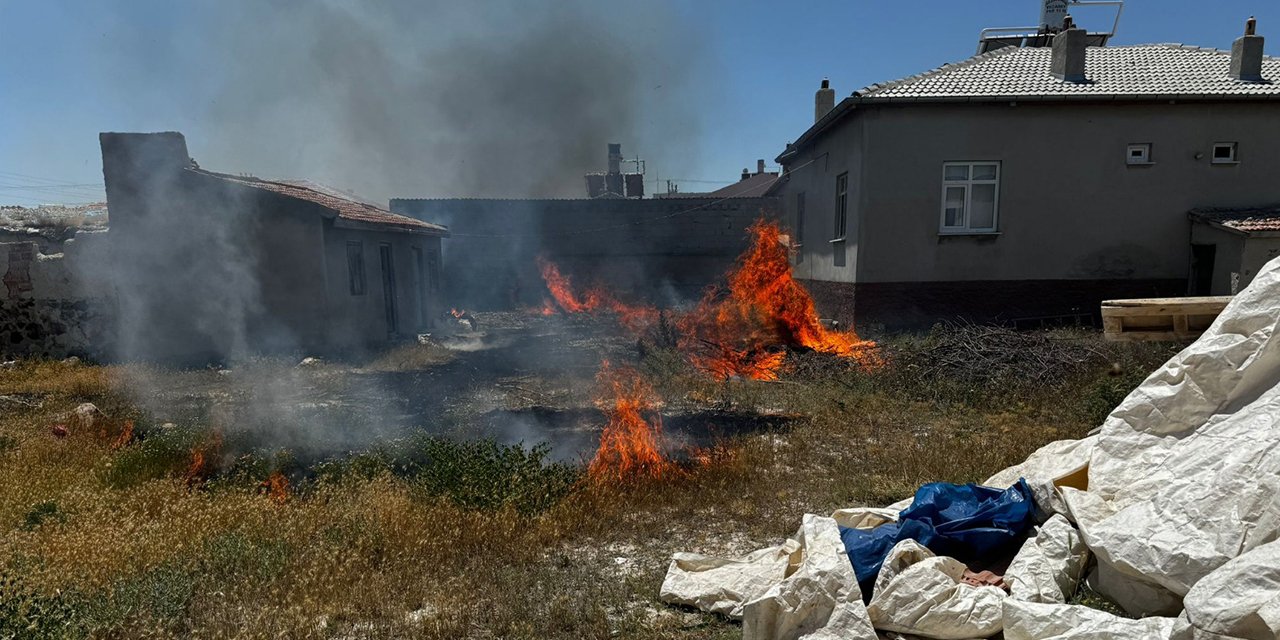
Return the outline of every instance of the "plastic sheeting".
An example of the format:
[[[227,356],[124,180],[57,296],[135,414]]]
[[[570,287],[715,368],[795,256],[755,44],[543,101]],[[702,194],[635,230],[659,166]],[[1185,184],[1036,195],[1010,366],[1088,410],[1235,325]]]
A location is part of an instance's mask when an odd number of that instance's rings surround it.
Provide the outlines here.
[[[1049,444],[1019,465],[996,474],[985,484],[1004,488],[1025,477],[1046,524],[1024,544],[1006,576],[1013,595],[986,599],[955,585],[956,560],[904,546],[891,552],[868,611],[852,594],[858,593],[850,563],[832,564],[831,525],[848,523],[867,528],[890,522],[903,503],[886,510],[856,509],[837,512],[821,535],[806,532],[755,560],[682,562],[678,553],[663,588],[663,600],[733,609],[757,590],[758,582],[773,580],[770,624],[743,625],[750,638],[795,638],[817,633],[833,621],[866,620],[885,631],[937,638],[959,638],[967,615],[993,621],[996,609],[1006,640],[1112,639],[1249,640],[1280,639],[1280,413],[1280,259],[1268,264],[1201,337],[1149,377],[1115,409],[1095,437]],[[1080,541],[1098,560],[1089,583],[1132,613],[1171,615],[1134,620],[1079,606],[1060,604],[1075,583],[1082,562]],[[784,576],[755,567],[789,548]],[[864,626],[846,626],[845,637],[870,640]],[[804,566],[810,567],[803,578],[783,587]]]
[[[1008,554],[1010,546],[1019,543],[1032,522],[1034,511],[1031,490],[1025,482],[1020,481],[1003,491],[980,486],[939,483],[926,484],[916,492],[911,506],[901,511],[897,522],[869,529],[845,528],[841,530],[841,537],[866,599],[870,598],[881,564],[893,546],[904,540],[913,540],[936,552],[971,561]]]

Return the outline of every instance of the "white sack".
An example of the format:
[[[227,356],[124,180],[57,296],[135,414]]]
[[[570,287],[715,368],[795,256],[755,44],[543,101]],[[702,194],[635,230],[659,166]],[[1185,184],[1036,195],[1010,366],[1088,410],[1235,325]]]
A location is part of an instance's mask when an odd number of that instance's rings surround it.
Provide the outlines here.
[[[1069,516],[1067,508],[1055,490],[1055,481],[1081,471],[1088,467],[1098,436],[1092,436],[1079,440],[1064,440],[1052,442],[1035,451],[1023,462],[1003,470],[988,478],[982,485],[1005,490],[1014,485],[1020,478],[1024,478],[1032,490],[1035,503],[1039,511],[1046,516],[1061,513]]]
[[[1275,335],[1280,316],[1280,261],[1273,261],[1233,300],[1203,336],[1164,365],[1129,395],[1104,423],[1090,458],[1088,492],[1062,490],[1063,497],[1085,540],[1105,568],[1114,571],[1116,580],[1103,580],[1108,596],[1131,612],[1149,607],[1123,595],[1149,584],[1168,592],[1163,598],[1184,596],[1193,584],[1233,558],[1280,536],[1280,431],[1273,418],[1280,413],[1280,342]]]
[[[719,558],[690,553],[675,553],[659,593],[660,599],[665,603],[693,606],[707,612],[722,614],[732,618],[741,618],[743,603],[759,596],[785,577],[793,555],[799,553],[801,544],[794,540],[787,540],[784,544],[759,550],[739,558]]]
[[[1010,564],[1004,576],[1005,583],[1010,587],[1010,597],[1024,601],[1042,603],[1065,603],[1075,591],[1079,581],[1084,575],[1089,557],[1089,552],[1077,530],[1061,515],[1055,515],[1042,525],[1036,535],[1028,538]]]
[[[1007,596],[1000,587],[970,585],[961,581],[967,566],[953,558],[936,556],[926,548],[912,540],[903,540],[895,545],[888,555],[877,579],[873,596],[867,610],[876,629],[946,640],[963,640],[989,637],[1002,629],[1002,602]]]
[[[1031,603],[1008,598],[1004,602],[1004,640],[1168,640],[1180,624],[1176,618],[1159,617],[1134,620],[1123,618],[1101,611],[1077,605]]]
[[[1215,640],[1228,638],[1243,640],[1274,640],[1280,637],[1280,541],[1273,541],[1240,556],[1227,563],[1195,584],[1186,596],[1184,617],[1191,625],[1176,637],[1180,640]]]
[[[788,640],[802,637],[814,640],[823,639],[875,640],[876,636],[870,622],[853,567],[846,554],[837,523],[833,518],[806,514],[796,538],[803,548],[803,559],[794,572],[759,597],[745,604],[743,608],[743,640]]]

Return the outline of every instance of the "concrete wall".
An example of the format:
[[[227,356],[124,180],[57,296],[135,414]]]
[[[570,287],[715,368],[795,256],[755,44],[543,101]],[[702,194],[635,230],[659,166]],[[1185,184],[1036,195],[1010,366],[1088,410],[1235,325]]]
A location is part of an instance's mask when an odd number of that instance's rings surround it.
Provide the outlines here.
[[[1280,112],[1271,103],[1017,103],[861,106],[792,162],[779,196],[793,219],[796,192],[807,193],[805,255],[798,271],[810,279],[854,283],[895,283],[1044,281],[1146,281],[1165,291],[1169,282],[1186,279],[1190,258],[1188,210],[1199,207],[1235,207],[1280,202],[1280,183],[1273,178],[1280,156]],[[1000,167],[998,234],[953,236],[939,234],[944,161],[999,161]],[[850,228],[857,227],[856,266],[839,270],[823,236],[831,233],[836,175],[845,170],[861,178],[851,184]],[[1238,141],[1240,164],[1211,165],[1213,142]],[[1152,166],[1128,166],[1125,156],[1128,143],[1152,143]]]
[[[392,339],[429,331],[441,314],[448,311],[441,299],[440,237],[337,228],[329,221],[324,229],[325,280],[327,284],[330,325],[328,329],[328,342],[333,348],[355,350],[376,348]],[[380,250],[384,243],[391,246],[395,287],[395,304],[400,332],[393,336],[387,323]],[[359,242],[362,249],[364,272],[364,292],[359,295],[351,292],[347,246],[349,242]],[[414,248],[423,251],[422,273],[416,263]],[[431,261],[435,258],[436,286],[432,288]]]
[[[862,195],[866,189],[863,166],[863,122],[859,117],[845,119],[828,132],[822,142],[788,166],[789,172],[778,197],[785,211],[789,227],[795,231],[798,226],[798,197],[803,194],[805,205],[803,237],[796,237],[801,245],[795,264],[795,275],[802,279],[839,282],[855,282],[861,237]],[[835,238],[834,219],[836,196],[836,177],[845,172],[849,175],[846,233],[843,243]]]
[[[450,226],[450,236],[443,244],[444,260],[449,266],[445,280],[447,304],[474,309],[505,309],[526,305],[538,305],[547,295],[535,258],[544,254],[581,285],[597,281],[630,297],[665,304],[696,298],[706,286],[718,280],[747,245],[746,228],[761,215],[776,216],[777,204],[772,198],[666,198],[662,199],[501,200],[463,199],[444,200],[396,199],[390,202],[394,212]]]

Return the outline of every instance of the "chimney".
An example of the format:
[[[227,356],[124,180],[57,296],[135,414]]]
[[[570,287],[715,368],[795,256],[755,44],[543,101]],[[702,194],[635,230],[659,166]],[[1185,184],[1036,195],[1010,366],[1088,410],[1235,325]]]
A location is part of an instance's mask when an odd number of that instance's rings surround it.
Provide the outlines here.
[[[748,169],[744,168],[742,171],[741,180],[745,180],[750,179],[751,175]]]
[[[815,93],[815,123],[819,120],[835,107],[835,92],[830,87],[829,79],[824,78],[821,84],[821,88]]]
[[[112,221],[113,230],[122,229],[148,217],[166,215],[173,206],[164,195],[178,188],[184,170],[195,165],[188,153],[184,137],[179,132],[139,133],[125,133],[106,132],[99,133],[105,189],[109,207],[115,210]]]
[[[620,165],[622,160],[621,145],[617,143],[608,143],[608,174],[616,174],[620,173]]]
[[[1256,35],[1256,19],[1251,16],[1246,23],[1245,34],[1234,41],[1231,52],[1229,72],[1232,79],[1243,82],[1265,82],[1261,72],[1263,56],[1264,37]]]
[[[1087,31],[1076,27],[1071,16],[1067,15],[1063,20],[1063,30],[1053,37],[1051,59],[1051,74],[1056,78],[1065,82],[1080,83],[1086,83],[1085,67],[1087,43]]]
[[[757,173],[762,175],[765,171],[765,159],[757,159]]]

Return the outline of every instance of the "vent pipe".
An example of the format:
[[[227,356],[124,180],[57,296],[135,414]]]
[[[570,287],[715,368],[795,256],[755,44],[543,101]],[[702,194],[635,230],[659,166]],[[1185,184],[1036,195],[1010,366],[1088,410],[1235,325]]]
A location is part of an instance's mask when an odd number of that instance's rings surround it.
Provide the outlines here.
[[[1262,69],[1264,37],[1256,35],[1256,19],[1251,16],[1246,23],[1245,34],[1233,42],[1229,72],[1231,79],[1243,82],[1263,82]]]
[[[815,93],[815,114],[814,121],[816,122],[834,108],[835,104],[835,92],[830,87],[829,79],[823,78],[820,89]]]

